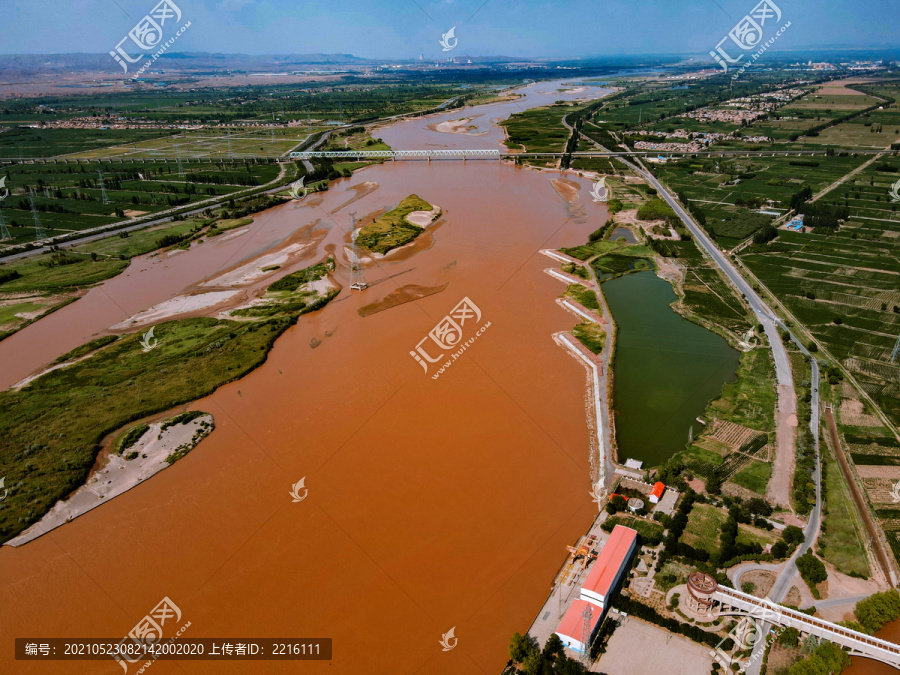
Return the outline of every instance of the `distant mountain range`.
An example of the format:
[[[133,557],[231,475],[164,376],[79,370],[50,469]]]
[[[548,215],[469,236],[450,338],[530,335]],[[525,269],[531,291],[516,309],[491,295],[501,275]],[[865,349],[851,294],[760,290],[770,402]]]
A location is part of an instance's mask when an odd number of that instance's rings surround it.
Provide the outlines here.
[[[348,54],[321,54],[254,55],[199,52],[168,52],[160,62],[162,67],[167,60],[176,61],[180,67],[192,70],[240,73],[255,72],[274,72],[329,67],[339,68],[373,66],[386,63],[399,64],[405,63],[414,64],[418,59],[399,60],[385,59],[367,59]],[[22,54],[0,55],[0,80],[8,81],[38,75],[74,74],[88,72],[107,72],[111,74],[121,74],[120,68],[108,54],[75,53],[71,54]],[[528,61],[534,60],[501,56],[483,57],[473,57],[459,54],[454,56],[457,63],[465,63],[470,60],[474,63],[489,64]]]

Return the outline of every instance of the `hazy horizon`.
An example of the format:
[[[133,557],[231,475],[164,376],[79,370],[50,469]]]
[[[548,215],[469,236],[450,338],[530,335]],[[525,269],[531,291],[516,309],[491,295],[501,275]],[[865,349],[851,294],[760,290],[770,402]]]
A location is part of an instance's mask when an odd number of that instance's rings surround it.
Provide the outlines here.
[[[342,0],[295,3],[284,0],[172,0],[182,13],[177,25],[191,23],[171,49],[172,53],[212,53],[238,55],[345,54],[372,60],[438,59],[456,56],[562,59],[625,56],[705,55],[758,3],[753,0],[702,0],[695,2],[649,0],[641,5],[640,24],[634,24],[634,3],[616,0],[602,4],[578,0],[555,5],[539,0],[442,0],[427,2],[420,0],[353,2]],[[0,55],[108,54],[156,4],[159,0],[52,0],[40,3],[14,2],[5,15],[6,29]],[[884,0],[869,2],[863,16],[857,7],[834,0],[817,0],[801,3],[780,0],[776,3],[782,14],[778,24],[792,24],[770,51],[893,49],[900,47],[894,28],[900,21],[900,5]],[[439,40],[454,26],[455,48],[445,52]]]

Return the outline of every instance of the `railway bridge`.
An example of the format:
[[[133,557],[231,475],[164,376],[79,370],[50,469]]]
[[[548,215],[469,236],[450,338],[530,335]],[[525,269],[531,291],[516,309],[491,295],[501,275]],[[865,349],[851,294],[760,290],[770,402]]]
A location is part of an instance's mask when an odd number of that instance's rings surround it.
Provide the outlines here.
[[[446,160],[489,159],[543,159],[552,160],[567,156],[573,159],[608,158],[659,158],[667,160],[675,160],[685,158],[721,158],[824,157],[828,153],[824,150],[706,150],[693,152],[641,150],[624,150],[620,151],[596,150],[569,153],[561,152],[515,152],[504,149],[481,148],[477,149],[447,149],[304,151],[295,151],[283,156],[265,156],[232,154],[211,156],[185,156],[179,157],[161,156],[31,157],[0,157],[0,166],[69,164],[74,165],[100,164],[115,165],[185,163],[225,163],[246,162],[271,164],[320,158],[326,158],[340,161],[441,159]],[[859,155],[876,155],[885,151],[876,149],[855,149],[853,153]]]

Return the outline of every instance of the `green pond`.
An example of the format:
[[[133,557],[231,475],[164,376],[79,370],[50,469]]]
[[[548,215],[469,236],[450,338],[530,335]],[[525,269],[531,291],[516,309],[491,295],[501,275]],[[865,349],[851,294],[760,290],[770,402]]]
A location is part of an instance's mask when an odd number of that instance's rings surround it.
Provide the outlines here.
[[[724,385],[735,379],[740,355],[723,338],[681,317],[670,305],[677,298],[672,286],[648,270],[622,276],[603,283],[602,288],[618,327],[614,373],[614,399],[616,434],[621,462],[628,458],[642,459],[646,467],[659,465],[686,446],[692,426],[696,436],[703,427],[697,421],[710,401],[718,397]]]

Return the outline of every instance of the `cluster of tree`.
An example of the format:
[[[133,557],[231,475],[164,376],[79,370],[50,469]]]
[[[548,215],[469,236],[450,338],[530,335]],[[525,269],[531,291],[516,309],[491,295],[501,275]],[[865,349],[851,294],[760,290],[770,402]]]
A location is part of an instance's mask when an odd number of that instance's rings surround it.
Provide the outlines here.
[[[814,444],[808,425],[801,423],[802,432],[799,432],[796,453],[796,466],[793,478],[792,493],[796,511],[802,515],[809,514],[815,503],[815,483],[813,476],[816,466],[816,458]],[[804,405],[804,416],[808,420],[809,411],[808,407]]]
[[[896,590],[890,590],[876,593],[856,604],[855,613],[858,621],[868,632],[873,633],[881,628],[887,623],[900,618],[900,593]]]
[[[53,203],[43,203],[35,201],[34,207],[36,211],[58,213],[67,213],[70,211],[61,205]],[[31,209],[30,200],[20,199],[15,207],[19,210],[28,211]],[[96,200],[89,197],[85,196],[85,200]]]
[[[657,568],[661,569],[668,558],[676,555],[693,560],[704,562],[709,559],[709,553],[703,549],[698,549],[679,541],[687,525],[689,514],[697,500],[697,495],[694,491],[689,489],[685,493],[675,514],[664,524],[669,531],[664,540],[664,546],[658,561]]]
[[[630,615],[660,626],[672,633],[683,635],[694,641],[714,648],[718,646],[721,640],[720,636],[714,633],[703,630],[697,626],[684,623],[675,619],[664,617],[651,607],[640,602],[631,599],[620,594],[616,594],[611,602],[613,607]],[[721,646],[727,651],[732,649],[735,644],[729,636]]]
[[[810,551],[798,558],[796,564],[801,577],[812,589],[819,583],[824,582],[827,578],[827,571],[823,563]]]
[[[771,224],[765,225],[756,232],[753,237],[753,243],[757,245],[763,245],[775,239],[778,234],[778,230]]]
[[[773,558],[778,559],[785,558],[793,548],[804,540],[804,535],[802,530],[796,526],[788,526],[782,532],[782,538],[773,544],[771,551]]]
[[[548,638],[543,649],[539,649],[537,642],[531,636],[515,633],[511,638],[509,652],[511,662],[504,673],[523,673],[527,675],[581,675],[588,672],[581,663],[566,656],[564,650],[564,646],[559,636],[554,633]]]
[[[810,186],[805,184],[796,192],[791,197],[789,203],[790,209],[797,210],[812,197],[812,190]]]
[[[612,219],[608,219],[605,224],[590,234],[588,238],[590,243],[604,239],[608,233],[614,228],[616,224]]]
[[[607,513],[611,515],[627,510],[627,500],[622,496],[614,493],[607,502],[606,509]]]
[[[185,233],[183,234],[168,234],[158,239],[156,243],[157,248],[163,248],[175,245],[191,237],[193,233]]]
[[[816,228],[818,227],[837,228],[840,220],[847,220],[849,217],[849,208],[846,206],[839,206],[817,202],[813,203],[805,203],[798,209],[804,216],[804,225]]]
[[[738,523],[731,512],[728,518],[722,525],[720,539],[721,545],[715,557],[719,567],[727,567],[731,566],[731,561],[742,556],[756,556],[762,554],[762,548],[760,544],[756,542],[746,544],[737,542],[738,529]]]
[[[16,279],[21,277],[21,274],[16,270],[4,270],[0,269],[0,284]]]
[[[829,642],[824,642],[815,647],[808,659],[802,660],[793,664],[788,671],[789,675],[832,675],[836,673],[840,673],[852,663],[850,657],[839,645]]]
[[[694,203],[682,192],[678,192],[677,196],[679,200],[694,219],[699,225],[709,232],[707,228],[707,221],[704,213],[701,208]],[[713,237],[715,236],[711,233],[710,233]]]
[[[657,197],[653,197],[639,208],[637,212],[637,218],[644,221],[665,220],[667,221],[677,219],[676,214],[666,202]]]

